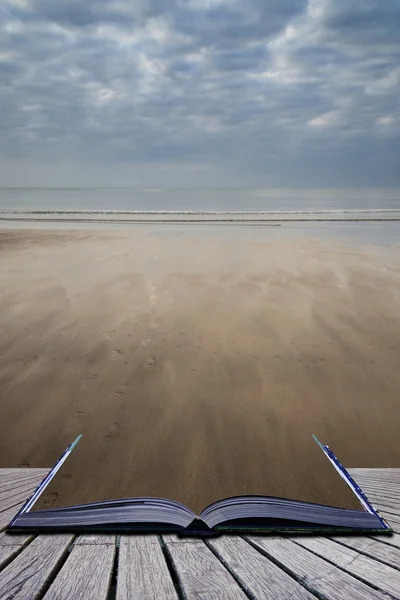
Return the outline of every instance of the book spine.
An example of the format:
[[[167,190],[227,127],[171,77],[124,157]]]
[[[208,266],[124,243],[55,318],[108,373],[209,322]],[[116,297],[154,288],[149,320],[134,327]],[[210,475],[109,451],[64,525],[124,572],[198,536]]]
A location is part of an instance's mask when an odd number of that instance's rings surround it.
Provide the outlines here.
[[[47,475],[36,488],[31,496],[25,503],[12,520],[8,526],[8,527],[12,527],[20,515],[30,511],[30,510],[35,503],[58,471],[67,459],[73,450],[80,440],[83,434],[80,434],[75,441],[70,444]]]
[[[365,494],[345,468],[340,462],[329,446],[321,444],[317,438],[313,436],[331,463],[356,496],[364,508],[370,513],[375,515],[384,529],[392,530],[390,527],[378,513],[376,509],[372,505]]]

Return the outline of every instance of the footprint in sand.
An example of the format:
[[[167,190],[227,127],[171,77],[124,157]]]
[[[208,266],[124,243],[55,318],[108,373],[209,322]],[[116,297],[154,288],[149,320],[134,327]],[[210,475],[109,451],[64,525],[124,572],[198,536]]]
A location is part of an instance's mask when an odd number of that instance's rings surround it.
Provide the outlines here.
[[[82,385],[82,389],[86,389],[96,382],[99,378],[100,377],[96,374],[86,378],[85,382]]]
[[[120,358],[121,355],[123,355],[123,350],[119,349],[116,349],[111,352],[112,360],[116,360],[116,359]]]
[[[150,338],[148,338],[146,339],[141,341],[141,345],[142,347],[146,347],[150,345],[152,341]]]
[[[117,437],[118,437],[119,431],[120,426],[118,422],[114,422],[109,426],[109,430],[107,434],[103,437],[102,441],[108,443],[110,442]]]
[[[76,411],[74,414],[75,417],[80,417],[85,416],[85,412],[81,411]]]
[[[113,392],[113,396],[116,398],[121,398],[125,391],[125,386],[121,386],[121,388],[114,391]]]
[[[153,357],[152,357],[148,359],[144,366],[144,368],[149,369],[149,368],[153,368],[157,366],[157,362],[155,358]]]

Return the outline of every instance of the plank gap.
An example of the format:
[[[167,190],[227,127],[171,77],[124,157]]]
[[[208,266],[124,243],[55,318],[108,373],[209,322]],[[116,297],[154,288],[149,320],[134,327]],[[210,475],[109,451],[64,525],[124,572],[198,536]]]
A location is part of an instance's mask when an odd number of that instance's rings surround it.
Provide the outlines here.
[[[27,499],[23,500],[20,499],[15,502],[13,499],[14,504],[11,504],[3,508],[0,507],[0,514],[12,509],[13,508],[21,506],[22,506],[26,500]],[[17,510],[16,508],[16,512],[17,514]]]
[[[170,552],[166,543],[165,543],[162,535],[157,535],[158,540],[160,544],[167,566],[168,570],[174,586],[176,592],[178,596],[179,600],[188,600],[185,593],[180,577],[172,556]]]
[[[306,548],[292,539],[295,544],[304,550],[305,549],[312,554],[330,564],[339,570],[343,572],[364,584],[374,590],[387,595],[390,597],[395,598],[393,595],[374,584],[353,573],[342,567],[333,561],[329,559],[324,556],[323,557],[319,554],[310,548]],[[369,556],[367,557],[371,560],[376,560]],[[362,554],[357,550],[353,550],[359,554]],[[390,565],[391,569],[393,567]]]
[[[46,579],[39,592],[36,596],[34,600],[42,600],[59,573],[69,556],[73,543],[74,539],[65,549],[58,561],[53,568]]]
[[[16,557],[32,543],[36,536],[35,537],[34,535],[29,538],[22,544],[19,546],[10,546],[15,550],[0,566],[0,572],[6,568]]]
[[[223,558],[219,555],[218,551],[209,544],[208,540],[204,540],[205,544],[221,563],[230,574],[236,582],[246,596],[251,600],[257,600],[257,598],[247,587],[237,574]],[[248,540],[243,540],[246,541]]]
[[[302,579],[304,578],[298,576],[290,569],[283,563],[267,552],[264,547],[260,547],[251,540],[245,537],[244,536],[245,541],[247,541],[250,545],[267,558],[284,572],[288,575],[310,593],[320,600],[329,600],[329,597],[319,592],[306,582]]]
[[[113,564],[110,577],[110,581],[108,593],[107,600],[115,600],[117,591],[118,570],[119,558],[120,551],[119,540],[117,544],[117,539],[115,541],[115,547]],[[120,538],[118,535],[117,538]]]
[[[333,538],[329,538],[337,544],[355,551],[359,554],[363,555],[368,558],[373,560],[376,562],[384,564],[389,567],[396,570],[400,571],[400,565],[398,566],[385,560],[384,559],[372,554],[372,552],[368,554],[368,550],[364,550],[356,547],[347,545],[345,542],[340,541]],[[394,548],[396,546],[391,546]]]

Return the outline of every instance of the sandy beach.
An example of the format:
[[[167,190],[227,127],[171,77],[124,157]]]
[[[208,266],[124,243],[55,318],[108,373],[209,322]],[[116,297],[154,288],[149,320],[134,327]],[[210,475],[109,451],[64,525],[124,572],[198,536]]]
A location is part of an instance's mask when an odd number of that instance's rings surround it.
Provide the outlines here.
[[[179,499],[197,511],[216,498],[242,493],[263,493],[343,505],[351,501],[334,486],[337,476],[311,439],[312,432],[331,447],[347,467],[400,467],[399,423],[400,417],[400,248],[318,239],[296,232],[288,237],[268,228],[217,229],[185,226],[149,226],[111,230],[0,230],[0,467],[51,466],[70,442],[81,432],[85,437],[56,478],[45,500],[45,506],[124,496],[157,495]]]

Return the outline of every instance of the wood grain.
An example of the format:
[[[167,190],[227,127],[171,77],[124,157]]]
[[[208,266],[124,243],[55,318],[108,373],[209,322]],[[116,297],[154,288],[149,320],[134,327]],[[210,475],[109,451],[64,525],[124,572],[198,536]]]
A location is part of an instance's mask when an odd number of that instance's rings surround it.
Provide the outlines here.
[[[384,544],[394,546],[400,548],[400,534],[396,533],[391,534],[393,535],[387,536],[371,536],[371,538],[376,540]]]
[[[117,591],[116,600],[177,600],[178,597],[158,538],[153,536],[121,536],[118,568]]]
[[[92,544],[86,544],[84,545],[74,545],[70,554],[48,591],[44,597],[45,600],[106,600],[110,586],[115,550],[115,546],[107,544],[98,545]]]
[[[4,530],[23,505],[25,501],[22,501],[6,510],[0,512],[0,531]]]
[[[383,562],[400,570],[400,548],[396,548],[383,543],[380,541],[366,537],[356,537],[344,536],[338,537],[334,536],[333,540],[338,543],[342,544],[359,552],[361,552],[373,558]]]
[[[282,538],[260,538],[252,536],[248,538],[255,546],[265,552],[267,556],[275,561],[311,591],[330,600],[388,600],[387,595],[382,592],[373,589],[366,584],[358,580],[319,557],[296,544],[290,539]]]
[[[376,561],[371,558],[358,553],[352,549],[336,543],[329,539],[308,537],[296,539],[296,544],[314,552],[325,559],[331,561],[336,565],[343,569],[350,574],[354,575],[367,583],[371,584],[390,594],[395,598],[400,598],[400,571]]]
[[[49,472],[50,468],[32,468],[28,467],[22,468],[17,468],[0,468],[0,479],[8,475],[14,476],[17,475],[35,475],[40,477],[45,475]]]
[[[32,494],[36,487],[29,487],[27,488],[22,488],[18,490],[13,491],[9,490],[4,494],[0,496],[0,512],[9,508],[22,501],[26,501]]]
[[[67,551],[69,545],[73,539],[73,536],[67,535],[41,535],[33,540],[22,553],[17,556],[0,574],[0,600],[35,600],[41,593],[44,589],[49,579],[56,569],[60,561]]]
[[[168,543],[167,547],[177,571],[184,594],[187,599],[216,600],[244,600],[246,596],[234,579],[218,559],[205,544],[204,542],[199,540],[197,543]]]
[[[75,541],[74,545],[110,545],[114,546],[116,541],[116,536],[107,534],[103,535],[97,534],[85,534],[79,536]]]
[[[4,532],[0,534],[0,547],[19,546],[24,544],[33,536],[25,534],[9,534]]]
[[[278,598],[284,600],[292,599],[305,600],[315,599],[315,597],[291,577],[283,571],[242,538],[230,536],[208,541],[208,545],[216,552],[220,560],[226,565],[229,570],[233,571],[243,584],[244,588],[256,597],[268,600],[274,600]]]
[[[0,570],[7,563],[9,562],[12,557],[19,553],[21,548],[29,542],[32,538],[32,536],[26,535],[11,535],[4,533],[0,533]]]
[[[0,480],[0,493],[2,493],[28,485],[35,487],[39,484],[41,480],[40,480],[35,477],[25,477],[18,480],[11,478],[7,481],[8,480]]]
[[[377,510],[384,510],[389,511],[400,516],[400,504],[397,503],[388,498],[384,498],[373,496],[368,498],[373,506],[377,508]]]

